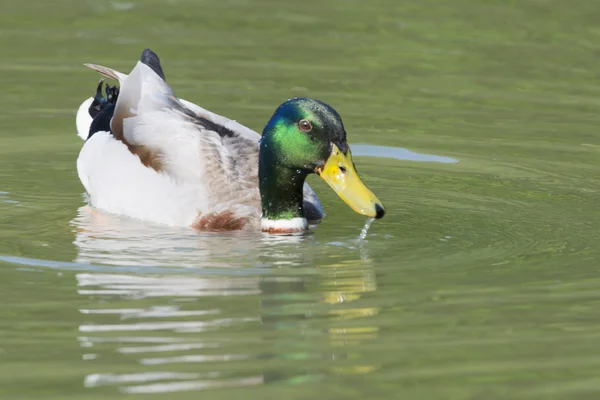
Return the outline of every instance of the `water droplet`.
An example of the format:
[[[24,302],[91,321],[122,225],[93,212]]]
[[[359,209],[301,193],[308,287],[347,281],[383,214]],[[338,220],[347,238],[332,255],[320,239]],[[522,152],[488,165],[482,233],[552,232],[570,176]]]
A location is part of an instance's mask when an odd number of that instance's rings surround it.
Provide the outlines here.
[[[358,238],[360,240],[364,240],[371,225],[375,219],[376,218],[368,218]]]

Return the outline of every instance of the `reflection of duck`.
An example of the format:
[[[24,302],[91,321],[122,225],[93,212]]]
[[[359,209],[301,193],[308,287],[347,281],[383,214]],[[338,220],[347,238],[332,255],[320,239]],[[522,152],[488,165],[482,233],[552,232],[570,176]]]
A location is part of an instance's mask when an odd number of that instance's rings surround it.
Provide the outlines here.
[[[379,311],[379,307],[368,307],[356,305],[349,306],[348,303],[359,300],[363,293],[373,292],[377,290],[375,275],[369,258],[354,262],[336,265],[321,266],[321,268],[330,269],[330,273],[334,275],[336,279],[329,279],[323,283],[323,298],[326,303],[337,306],[328,312],[333,316],[332,321],[347,321],[375,317]],[[328,332],[333,345],[342,347],[355,346],[365,341],[378,339],[379,329],[375,323],[364,323],[345,324],[328,328]],[[377,369],[377,364],[357,362],[354,363],[330,368],[330,372],[341,375],[356,374],[368,374]],[[358,358],[356,354],[348,353],[347,358]]]
[[[250,310],[246,310],[247,314],[239,316],[224,315],[223,310],[210,300],[216,297],[233,299],[237,297],[245,298],[258,293],[258,277],[238,277],[234,279],[223,277],[182,275],[167,273],[160,276],[118,273],[114,270],[108,273],[86,272],[77,274],[77,290],[88,307],[79,308],[82,321],[78,327],[79,334],[77,338],[83,351],[83,360],[90,363],[86,369],[97,368],[96,372],[86,375],[84,383],[85,387],[92,388],[117,385],[121,392],[135,394],[201,390],[218,387],[259,385],[264,383],[263,376],[256,373],[232,376],[228,370],[215,370],[215,363],[243,361],[248,358],[247,354],[230,352],[230,341],[210,337],[210,333],[215,331],[226,332],[257,321]],[[119,358],[117,372],[111,367],[108,372],[105,365],[93,363],[98,357],[113,361],[116,353]],[[183,301],[201,297],[203,301]],[[156,372],[156,366],[160,366],[161,370]]]
[[[281,320],[285,323],[281,326],[287,326],[288,320],[306,320],[316,316],[328,315],[330,321],[342,321],[375,316],[379,312],[377,307],[352,306],[351,303],[359,300],[364,293],[373,292],[377,290],[375,275],[369,259],[347,259],[333,264],[321,263],[316,259],[318,273],[307,276],[300,280],[290,277],[273,280],[263,280],[260,285],[261,290],[267,297],[260,302],[263,309],[261,317],[262,321],[277,325]],[[354,330],[346,327],[342,329],[332,328],[328,331],[333,335],[342,334]],[[290,310],[294,311],[294,316],[288,314]],[[370,327],[365,330],[372,332]]]
[[[307,235],[253,235],[247,232],[224,232],[218,235],[197,233],[184,228],[147,224],[142,221],[117,215],[101,213],[88,206],[82,206],[71,223],[74,228],[75,237],[73,242],[77,249],[77,263],[143,267],[154,266],[165,267],[242,268],[249,273],[256,272],[252,266],[263,267],[304,265],[311,254],[310,248],[313,238]],[[304,251],[295,251],[298,245],[304,242],[309,242]]]
[[[375,292],[377,288],[376,278],[371,259],[365,257],[361,248],[360,259],[346,257],[353,252],[347,251],[335,263],[314,261],[318,265],[315,271],[299,280],[288,279],[264,280],[259,284],[262,293],[260,318],[267,335],[267,340],[271,342],[274,337],[285,337],[289,340],[278,343],[279,348],[278,357],[300,362],[318,359],[343,360],[340,364],[329,364],[325,367],[312,365],[305,367],[309,371],[306,375],[292,377],[286,380],[290,384],[298,383],[327,374],[345,375],[352,374],[368,374],[377,369],[378,365],[363,359],[363,355],[354,352],[353,348],[363,343],[376,340],[379,335],[379,327],[373,319],[379,313],[379,307],[361,304],[359,300],[363,294]],[[284,379],[285,371],[265,371],[266,382]],[[322,336],[331,347],[313,346],[305,343],[323,343],[318,339]],[[277,336],[272,332],[280,332]]]
[[[377,288],[374,272],[371,267],[369,259],[330,265],[320,265],[325,274],[332,275],[329,280],[323,280],[321,286],[323,302],[336,306],[329,310],[329,314],[334,316],[333,320],[350,320],[378,315],[378,307],[348,306],[349,303],[359,300],[364,292],[375,292]],[[345,343],[353,340],[370,338],[377,334],[378,328],[369,326],[351,327],[345,326],[338,328],[330,328],[329,331],[334,341]]]
[[[133,219],[95,212],[85,205],[73,222],[79,263],[85,270],[77,275],[77,290],[81,297],[81,319],[78,336],[88,368],[95,372],[86,376],[85,387],[118,386],[121,392],[144,393],[152,391],[200,390],[221,385],[242,386],[284,381],[288,384],[302,383],[330,374],[342,375],[372,372],[377,366],[358,352],[356,345],[374,340],[377,336],[376,308],[359,300],[360,295],[377,290],[375,273],[366,249],[346,246],[313,246],[313,235],[254,235],[242,232],[203,234],[180,228],[156,227]],[[111,365],[94,364],[94,359],[115,358],[122,372],[111,371]],[[315,359],[334,361],[316,365]]]
[[[362,182],[356,173],[340,116],[333,108],[317,100],[305,98],[291,99],[279,106],[265,128],[262,136],[236,122],[215,114],[187,101],[176,98],[165,80],[158,56],[147,49],[129,76],[105,67],[88,65],[103,75],[120,81],[120,91],[109,87],[106,98],[101,95],[102,81],[95,97],[87,100],[80,106],[77,117],[78,134],[86,141],[78,160],[79,177],[89,195],[91,204],[97,208],[154,222],[176,226],[191,226],[203,230],[235,230],[259,226],[266,232],[297,232],[307,229],[307,220],[319,221],[324,215],[317,197],[304,182],[308,174],[317,173],[356,211],[364,215],[380,218],[385,214],[381,203]]]

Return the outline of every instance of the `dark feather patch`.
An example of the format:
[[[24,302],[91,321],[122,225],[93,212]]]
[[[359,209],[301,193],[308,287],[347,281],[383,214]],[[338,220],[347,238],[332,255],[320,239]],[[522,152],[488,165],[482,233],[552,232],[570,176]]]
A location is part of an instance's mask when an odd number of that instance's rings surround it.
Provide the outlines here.
[[[93,119],[88,134],[88,139],[93,136],[96,132],[103,131],[110,131],[110,123],[115,110],[115,108],[119,93],[119,88],[116,86],[112,86],[106,85],[105,90],[105,98],[101,91],[105,80],[101,79],[97,87],[94,99],[88,110],[90,115]]]
[[[140,61],[145,64],[149,67],[158,75],[165,81],[166,81],[165,75],[160,62],[158,55],[151,50],[147,48],[143,52]]]
[[[96,132],[103,131],[110,132],[110,122],[114,112],[115,104],[108,104],[101,110],[100,110],[91,123],[87,139],[90,139]]]
[[[229,129],[222,125],[213,122],[207,119],[196,114],[192,111],[182,105],[176,97],[170,97],[170,106],[175,109],[181,112],[191,119],[193,123],[207,130],[216,132],[221,138],[230,138],[239,136],[239,134]]]

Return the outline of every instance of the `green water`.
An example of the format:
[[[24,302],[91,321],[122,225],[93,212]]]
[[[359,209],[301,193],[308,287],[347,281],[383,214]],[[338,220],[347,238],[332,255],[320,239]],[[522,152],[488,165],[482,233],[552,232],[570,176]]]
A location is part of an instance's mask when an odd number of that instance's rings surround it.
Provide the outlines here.
[[[600,394],[600,259],[598,222],[600,95],[598,54],[600,10],[596,1],[522,0],[301,1],[187,0],[155,1],[2,1],[0,5],[0,311],[0,399],[210,398],[215,399],[560,399],[597,398]],[[161,55],[168,80],[178,95],[260,131],[277,105],[291,96],[312,96],[332,104],[343,117],[351,143],[394,146],[459,160],[455,164],[356,156],[359,173],[387,207],[386,218],[373,224],[364,243],[355,242],[366,220],[351,211],[317,178],[310,178],[329,215],[312,234],[293,239],[234,234],[211,235],[164,228],[86,212],[75,163],[82,142],[75,136],[75,108],[94,91],[98,76],[80,65],[87,61],[129,71],[145,46]]]

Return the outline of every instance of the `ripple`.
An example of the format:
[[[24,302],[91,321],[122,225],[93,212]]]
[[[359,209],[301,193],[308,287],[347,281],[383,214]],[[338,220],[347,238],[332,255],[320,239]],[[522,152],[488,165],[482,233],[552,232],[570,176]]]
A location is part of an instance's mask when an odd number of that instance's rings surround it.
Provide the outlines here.
[[[84,383],[85,387],[96,387],[106,385],[128,383],[137,383],[162,380],[174,380],[179,379],[183,380],[196,379],[200,378],[202,374],[192,373],[157,372],[145,372],[143,373],[119,374],[91,374],[86,377]]]
[[[186,322],[188,321],[172,322],[140,323],[106,325],[84,324],[80,325],[79,330],[81,332],[122,332],[145,331],[160,331],[164,330],[176,332],[200,332],[219,325],[232,323],[236,321],[229,319],[221,319],[223,320],[206,321],[196,321]]]
[[[160,345],[146,346],[122,347],[116,350],[118,353],[125,354],[136,354],[155,353],[166,352],[185,351],[202,349],[218,347],[217,345],[213,345],[206,343],[191,343],[177,343]]]
[[[172,274],[185,273],[193,276],[195,274],[207,276],[220,275],[231,273],[231,271],[225,271],[221,268],[208,267],[194,268],[187,267],[181,268],[174,266],[122,265],[101,265],[89,263],[75,262],[68,262],[12,256],[4,256],[0,255],[0,262],[4,262],[17,265],[23,265],[33,267],[38,267],[70,271],[116,272],[139,273],[151,273]],[[271,272],[266,268],[255,268],[249,267],[236,271],[237,275],[257,275],[268,274]]]
[[[404,148],[388,146],[382,146],[366,144],[353,144],[351,148],[353,156],[364,156],[395,159],[400,160],[424,162],[452,163],[456,163],[459,161],[449,157],[425,154],[414,152]]]
[[[118,314],[122,319],[135,318],[152,318],[175,317],[184,317],[204,315],[214,314],[218,313],[218,310],[207,310],[185,311],[180,311],[177,307],[169,306],[165,306],[163,307],[152,307],[149,309],[82,309],[79,311],[83,314]]]
[[[263,384],[264,380],[262,376],[257,376],[251,377],[222,380],[199,381],[183,382],[175,382],[146,385],[129,386],[121,389],[122,393],[135,394],[168,393],[186,391],[195,391],[212,388],[213,389],[218,388],[229,387],[250,386]]]
[[[134,9],[135,5],[133,2],[117,2],[115,1],[110,3],[111,6],[114,10],[119,11],[128,11]]]
[[[175,296],[180,298],[185,297],[203,297],[217,295],[221,296],[248,295],[259,293],[258,286],[258,278],[221,279],[217,278],[206,279],[187,276],[183,277],[173,276],[150,277],[129,275],[99,274],[86,274],[82,273],[77,275],[80,288],[77,292],[82,295],[117,295],[135,298],[149,298]],[[162,316],[172,316],[177,309],[169,307],[162,307]],[[146,312],[146,316],[153,315]],[[85,311],[90,314],[90,309]]]
[[[22,206],[21,202],[17,200],[13,200],[8,198],[9,192],[4,191],[0,191],[0,202],[8,204],[13,204],[19,207]]]

